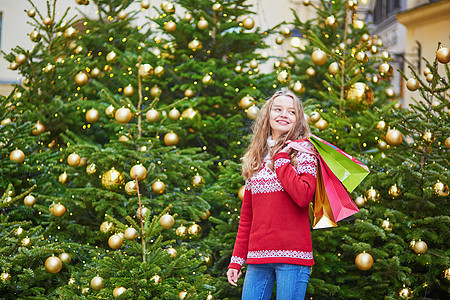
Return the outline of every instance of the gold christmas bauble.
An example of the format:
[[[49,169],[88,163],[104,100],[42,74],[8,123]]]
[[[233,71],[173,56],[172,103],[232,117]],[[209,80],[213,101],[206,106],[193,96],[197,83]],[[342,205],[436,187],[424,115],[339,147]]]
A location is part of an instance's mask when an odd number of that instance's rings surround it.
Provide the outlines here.
[[[136,195],[137,193],[137,186],[135,180],[130,180],[132,181],[127,182],[124,189],[125,189],[125,192],[129,195]]]
[[[372,83],[377,84],[379,81],[379,77],[376,75],[375,74],[372,78]]]
[[[145,79],[146,79],[152,76],[154,71],[153,67],[149,64],[144,64],[139,67],[139,75]]]
[[[171,215],[167,214],[165,214],[160,218],[159,222],[162,228],[167,229],[171,228],[174,224],[174,219]]]
[[[25,247],[28,247],[32,245],[32,243],[31,238],[30,240],[27,236],[25,239],[24,237],[21,241],[21,245]]]
[[[355,58],[360,62],[364,64],[368,62],[368,57],[364,51],[358,51],[360,52],[356,53]]]
[[[156,110],[152,108],[153,109],[148,110],[146,114],[146,120],[150,122],[156,122],[158,120],[159,116],[159,112]]]
[[[177,228],[175,234],[176,232],[176,235],[182,238],[183,238],[187,237],[188,231],[186,227],[182,225]]]
[[[140,6],[144,9],[148,9],[150,6],[150,1],[148,0],[142,0],[140,5],[142,5]]]
[[[123,241],[121,237],[119,235],[115,234],[116,235],[112,235],[108,240],[108,245],[113,249],[119,249],[122,245]]]
[[[411,91],[416,91],[419,87],[420,85],[418,80],[414,78],[409,78],[411,79],[408,79],[406,84],[407,88]]]
[[[444,47],[441,47],[436,53],[436,57],[439,62],[443,64],[446,64],[450,62],[450,51],[448,48]]]
[[[188,88],[184,91],[184,96],[190,98],[192,98],[195,94],[195,93],[192,89]]]
[[[61,217],[62,216],[66,213],[66,209],[64,205],[59,203],[55,205],[54,205],[52,210],[52,214],[57,217]]]
[[[358,1],[356,0],[348,0],[346,4],[348,8],[352,10],[356,10],[357,8]]]
[[[423,135],[422,137],[424,141],[428,142],[429,143],[433,143],[435,141],[435,137],[431,131],[427,130],[426,130]]]
[[[103,174],[101,178],[102,185],[105,189],[109,190],[114,191],[120,190],[124,184],[124,178],[123,174],[113,168]]]
[[[153,192],[154,192],[158,194],[162,194],[163,193],[165,189],[165,185],[162,181],[158,180],[156,181],[152,184],[152,188]]]
[[[397,146],[400,145],[403,139],[403,135],[402,134],[399,130],[394,129],[390,129],[386,134],[386,141],[389,145],[393,146]]]
[[[109,52],[106,56],[106,61],[109,63],[114,63],[117,59],[117,54],[113,51]]]
[[[39,42],[41,39],[41,35],[37,30],[33,30],[30,34],[30,37],[31,41],[35,42]]]
[[[104,280],[103,278],[99,276],[96,276],[92,278],[90,282],[90,285],[93,290],[102,290],[100,289],[104,288]]]
[[[388,63],[384,63],[379,66],[379,72],[380,76],[386,79],[392,77],[394,70],[392,66]]]
[[[197,24],[197,26],[200,30],[204,30],[204,29],[208,28],[209,24],[205,19],[200,19]]]
[[[69,177],[67,173],[65,172],[63,172],[63,173],[59,175],[58,180],[61,184],[65,185],[69,183]]]
[[[388,146],[386,142],[384,140],[380,139],[378,142],[378,145],[377,146],[380,151],[382,151],[386,150]]]
[[[368,270],[372,267],[373,263],[373,259],[371,255],[367,253],[363,252],[363,253],[358,254],[356,258],[355,259],[355,263],[358,269],[363,271],[367,271]]]
[[[78,154],[74,153],[73,153],[69,155],[67,159],[68,164],[73,167],[79,166],[79,165],[81,158]]]
[[[48,73],[54,70],[55,66],[50,63],[48,63],[44,69],[43,68],[44,72]]]
[[[210,211],[209,210],[205,211],[207,212],[201,213],[200,218],[204,220],[207,220],[208,219],[210,215]]]
[[[155,66],[154,73],[154,74],[158,76],[159,77],[163,76],[165,72],[165,68],[162,66],[157,66],[156,68]],[[161,94],[161,93],[162,92],[158,93]]]
[[[41,134],[45,132],[45,127],[39,120],[34,126],[32,132],[32,134],[36,136]]]
[[[126,86],[123,90],[124,95],[128,97],[132,96],[133,95],[135,91],[133,86],[130,84]]]
[[[24,205],[28,207],[32,207],[35,203],[36,200],[34,196],[30,195],[29,195],[24,198]]]
[[[285,38],[289,38],[290,37],[292,33],[291,29],[287,27],[283,27],[281,33]]]
[[[327,60],[327,56],[325,52],[319,49],[317,50],[316,50],[311,54],[311,58],[314,64],[319,65],[319,66],[325,64]]]
[[[18,69],[19,65],[17,62],[13,61],[14,62],[11,62],[9,67],[11,70],[15,70]]]
[[[171,247],[170,247],[166,249],[166,251],[173,259],[177,254],[177,250]]]
[[[189,294],[185,291],[180,291],[178,295],[179,299],[182,300]]]
[[[290,55],[290,57],[289,55],[286,59],[287,64],[291,66],[294,66],[296,61],[294,57]]]
[[[428,82],[432,82],[433,78],[434,78],[433,74],[429,73],[431,74],[428,74],[426,75],[426,79]]]
[[[34,9],[30,9],[27,11],[27,15],[31,18],[32,18],[36,15],[36,11]]]
[[[244,109],[246,109],[250,107],[255,104],[253,103],[254,99],[249,95],[245,95],[247,96],[242,97],[238,105]]]
[[[260,110],[256,105],[254,105],[250,107],[247,110],[247,115],[250,119],[255,120],[259,114]]]
[[[385,89],[385,93],[388,98],[392,98],[395,97],[395,92],[393,88],[391,87],[389,87]]]
[[[10,274],[6,272],[2,272],[0,275],[0,280],[4,282],[5,282],[11,279],[11,275]]]
[[[316,74],[316,72],[314,68],[310,67],[306,70],[306,74],[311,77],[315,76]]]
[[[86,167],[86,172],[88,175],[92,175],[96,173],[97,170],[96,165],[97,164],[92,163],[90,164]]]
[[[401,299],[408,299],[412,298],[413,294],[413,293],[409,287],[402,286],[404,287],[400,290],[399,295]]]
[[[175,22],[171,20],[167,22],[164,27],[166,31],[166,32],[170,33],[175,31],[177,27]]]
[[[179,140],[179,138],[177,134],[173,132],[168,132],[164,137],[164,143],[168,146],[173,146],[178,144]]]
[[[369,108],[373,104],[374,100],[374,94],[372,90],[369,86],[362,82],[356,82],[349,87],[345,91],[345,98],[347,106],[351,109],[358,110],[363,110]]]
[[[319,121],[321,119],[321,115],[317,112],[313,112],[310,117],[311,122],[315,123]]]
[[[354,201],[356,205],[360,208],[364,207],[365,203],[365,201],[364,197],[361,196],[357,196],[359,197],[356,197]]]
[[[241,73],[242,71],[242,66],[238,65],[234,68],[234,71],[237,73]]]
[[[130,227],[126,229],[124,233],[124,237],[129,240],[133,240],[137,238],[138,234],[137,230],[131,227]]]
[[[19,226],[19,227],[14,230],[14,234],[17,236],[19,236],[24,232],[23,228]]]
[[[133,115],[132,114],[130,110],[130,109],[123,107],[116,111],[115,116],[116,121],[120,123],[121,124],[125,124],[129,122],[132,118]]]
[[[450,280],[450,268],[448,268],[443,271],[444,275],[443,277],[448,280]]]
[[[205,185],[205,181],[203,177],[197,173],[196,175],[191,178],[191,184],[196,187],[203,187]]]
[[[184,17],[183,15],[183,20],[189,23],[191,21],[193,17],[191,13],[189,12],[185,12]]]
[[[308,124],[309,126],[311,123],[311,118],[305,113],[303,114],[304,118]]]
[[[394,197],[396,197],[400,195],[401,195],[401,191],[399,187],[398,188],[396,184],[393,185],[389,188],[388,193]]]
[[[253,69],[254,69],[258,68],[259,64],[257,60],[253,58],[249,63],[249,66]]]
[[[356,29],[363,29],[365,24],[364,21],[360,20],[354,20],[353,23],[353,28]]]
[[[188,233],[190,238],[193,239],[197,239],[201,237],[202,233],[202,229],[199,225],[194,223],[188,227]]]
[[[156,274],[150,278],[150,281],[154,282],[156,284],[160,283],[162,280],[160,276]]]
[[[135,165],[131,168],[130,173],[130,175],[132,179],[136,179],[137,176],[137,180],[140,181],[146,178],[147,174],[147,172],[146,168],[142,165]]]
[[[305,87],[300,81],[296,81],[293,86],[292,88],[294,92],[300,95],[304,93],[305,91]]]
[[[312,3],[311,2],[310,0],[303,0],[303,2],[302,2],[304,6],[308,6]]]
[[[172,14],[175,12],[175,7],[171,2],[167,1],[163,1],[161,4],[161,8],[162,8],[164,12]]]
[[[447,137],[446,141],[445,139],[445,144],[448,149],[450,149],[450,137]]]
[[[378,52],[378,48],[374,45],[373,44],[370,48],[370,52],[373,54],[377,54]]]
[[[150,90],[150,95],[154,98],[159,98],[162,93],[162,90],[156,85],[154,85]]]
[[[71,261],[71,257],[69,253],[64,252],[60,254],[59,257],[62,262],[69,264]]]
[[[320,120],[315,123],[315,127],[319,129],[319,131],[322,131],[328,128],[328,122],[322,118]]]
[[[331,15],[329,16],[325,19],[325,24],[328,26],[336,27],[339,24],[336,21],[336,20],[335,16]]]
[[[243,186],[241,186],[238,192],[238,196],[241,201],[243,201],[244,196],[245,192],[245,185]]]
[[[277,79],[280,83],[284,85],[289,83],[291,78],[289,73],[285,70],[283,70],[277,75]]]
[[[169,111],[168,115],[171,120],[175,120],[179,119],[180,115],[181,115],[180,111],[175,108],[173,108],[173,109]]]
[[[75,81],[76,85],[80,86],[84,86],[88,81],[88,76],[83,72],[79,72],[75,77]]]
[[[372,187],[370,189],[366,191],[366,199],[373,201],[377,201],[380,197],[380,196],[379,192]]]
[[[250,17],[248,17],[243,20],[242,25],[245,29],[250,30],[254,27],[255,23],[255,21]]]
[[[201,41],[200,41],[195,38],[195,39],[190,42],[189,41],[188,47],[193,51],[197,51],[201,50],[203,45]]]
[[[449,195],[449,188],[447,184],[440,181],[438,179],[433,188],[435,193],[441,196],[445,197]]]
[[[76,29],[72,27],[69,27],[64,30],[64,37],[70,39],[71,39],[75,38],[77,34],[77,30]]]
[[[216,2],[216,4],[215,2],[212,6],[212,10],[218,12],[222,11],[222,6],[221,4]]]
[[[113,293],[113,297],[116,298],[123,294],[125,291],[126,293],[126,288],[121,286],[122,287],[118,287],[114,288]]]
[[[45,268],[47,271],[47,272],[55,274],[56,273],[60,272],[60,271],[62,268],[62,264],[61,260],[57,257],[53,256],[49,257],[48,257],[45,262]]]
[[[426,253],[427,249],[427,245],[424,241],[418,240],[420,241],[416,241],[414,245],[414,252],[418,254],[422,254]]]
[[[382,131],[386,129],[386,125],[385,121],[382,120],[378,122],[376,128],[377,126],[377,130]]]
[[[388,218],[387,220],[383,220],[381,226],[384,230],[388,231],[392,231],[393,225],[389,220]]]
[[[336,75],[338,73],[339,69],[339,64],[336,62],[334,62],[329,65],[328,70],[329,74],[334,75]]]
[[[106,233],[113,230],[114,228],[114,224],[110,222],[106,221],[104,221],[100,226],[100,231],[104,233]]]
[[[127,18],[128,17],[128,13],[123,10],[122,10],[117,14],[117,18],[121,20],[123,20]]]
[[[280,36],[281,37],[277,37],[275,40],[276,44],[280,45],[283,44],[284,40],[284,38]]]
[[[105,114],[109,117],[111,118],[114,117],[116,110],[114,106],[112,105],[111,105],[107,107],[105,111]]]
[[[15,57],[15,61],[19,64],[23,64],[22,63],[26,62],[27,59],[26,55],[25,55],[21,53],[19,54]]]
[[[101,72],[102,71],[98,68],[97,67],[93,68],[90,72],[92,77],[95,77],[93,78],[100,76]]]
[[[192,120],[193,119],[197,116],[200,116],[199,112],[191,107],[182,112],[181,118],[187,118]]]
[[[14,161],[18,163],[23,163],[24,159],[25,159],[25,155],[23,151],[19,149],[15,149],[10,153],[10,157],[9,155],[11,161]]]
[[[424,76],[427,76],[428,74],[432,74],[432,72],[430,68],[426,67],[423,72]]]
[[[212,77],[208,74],[206,75],[202,78],[202,83],[205,85],[211,85],[213,82]]]

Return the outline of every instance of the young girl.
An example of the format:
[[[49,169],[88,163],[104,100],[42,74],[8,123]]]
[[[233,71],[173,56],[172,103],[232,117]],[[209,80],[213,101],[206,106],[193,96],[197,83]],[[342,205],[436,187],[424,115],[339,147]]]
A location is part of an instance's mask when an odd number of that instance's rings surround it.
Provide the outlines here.
[[[275,281],[277,282],[276,294],[278,299],[284,300],[295,299],[304,299],[311,268],[314,263],[310,233],[309,212],[309,205],[315,194],[317,162],[313,155],[291,149],[288,142],[306,138],[310,133],[300,100],[289,90],[277,91],[264,105],[253,127],[253,139],[244,156],[242,173],[246,181],[238,231],[232,257],[227,272],[228,282],[236,287],[244,261],[248,264],[241,299],[248,300],[270,299]],[[315,149],[309,142],[305,141],[300,143],[304,148]]]

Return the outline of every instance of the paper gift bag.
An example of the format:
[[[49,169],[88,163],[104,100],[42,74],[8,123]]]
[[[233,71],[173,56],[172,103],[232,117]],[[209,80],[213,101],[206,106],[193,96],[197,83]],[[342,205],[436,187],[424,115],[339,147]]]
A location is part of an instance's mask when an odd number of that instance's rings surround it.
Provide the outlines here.
[[[316,184],[316,188],[314,204],[314,216],[312,221],[312,225],[313,229],[319,229],[323,228],[336,227],[337,225],[335,221],[325,187],[322,175],[321,168],[318,168]]]

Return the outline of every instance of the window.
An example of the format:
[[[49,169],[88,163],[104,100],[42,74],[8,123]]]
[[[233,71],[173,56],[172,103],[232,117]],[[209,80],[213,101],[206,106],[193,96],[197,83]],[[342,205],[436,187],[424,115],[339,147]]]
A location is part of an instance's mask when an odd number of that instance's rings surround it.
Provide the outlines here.
[[[2,12],[0,12],[0,51],[2,47],[1,48],[2,42],[1,44],[2,40]]]
[[[376,0],[374,10],[374,23],[377,24],[390,17],[398,13],[402,10],[403,4],[402,6],[403,2],[402,0]]]

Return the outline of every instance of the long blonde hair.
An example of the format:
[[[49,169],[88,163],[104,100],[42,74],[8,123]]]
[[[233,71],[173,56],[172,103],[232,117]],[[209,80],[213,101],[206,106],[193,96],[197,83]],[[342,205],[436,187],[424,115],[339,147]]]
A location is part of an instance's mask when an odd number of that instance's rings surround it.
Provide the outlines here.
[[[267,143],[267,139],[271,135],[270,118],[270,113],[274,101],[277,97],[284,96],[289,97],[293,99],[295,113],[297,120],[296,124],[292,127],[290,131],[284,134],[277,140],[275,144],[270,150],[270,156],[273,160],[273,155],[283,148],[287,140],[295,140],[304,138],[310,135],[310,131],[309,126],[304,116],[302,103],[294,93],[287,89],[283,89],[274,93],[274,95],[263,105],[257,118],[253,124],[253,138],[243,157],[242,174],[245,179],[248,179],[252,177],[254,173],[258,172],[262,165],[264,157],[266,156],[269,150]],[[295,164],[294,158],[296,153],[291,153],[291,162]],[[269,166],[273,171],[273,165]]]

